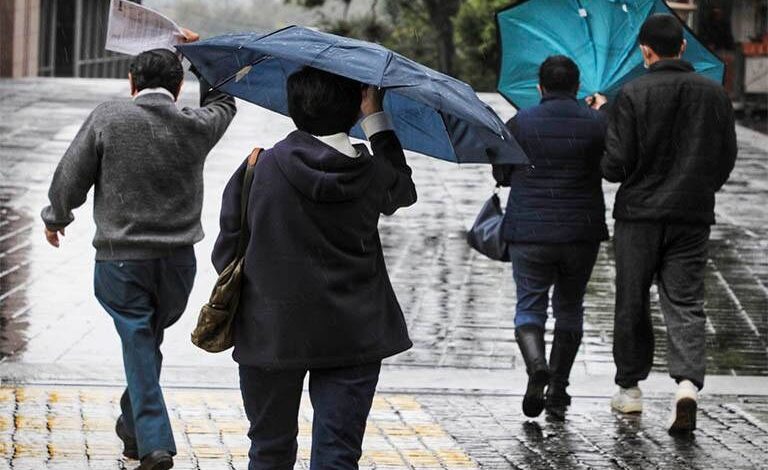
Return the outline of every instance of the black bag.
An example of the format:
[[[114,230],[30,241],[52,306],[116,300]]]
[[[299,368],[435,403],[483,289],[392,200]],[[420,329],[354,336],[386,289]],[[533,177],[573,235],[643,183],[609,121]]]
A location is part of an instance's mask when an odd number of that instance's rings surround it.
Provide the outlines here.
[[[249,157],[244,176],[243,187],[241,195],[241,224],[237,251],[234,259],[219,275],[209,300],[201,309],[196,327],[191,336],[192,343],[206,351],[214,353],[221,352],[230,348],[234,345],[232,326],[235,315],[238,309],[242,279],[243,258],[247,245],[249,234],[246,218],[247,204],[253,179],[253,171],[261,149],[256,147]]]
[[[488,199],[482,207],[472,227],[467,233],[467,241],[470,246],[487,257],[494,260],[508,262],[510,261],[507,249],[508,243],[502,238],[502,230],[504,215],[498,195],[498,186],[497,191]]]

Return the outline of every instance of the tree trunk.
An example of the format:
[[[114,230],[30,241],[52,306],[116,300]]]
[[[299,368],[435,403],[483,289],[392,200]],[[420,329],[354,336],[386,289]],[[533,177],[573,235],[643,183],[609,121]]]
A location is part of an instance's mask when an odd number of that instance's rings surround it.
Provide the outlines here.
[[[460,5],[460,0],[422,0],[425,6],[433,23],[438,37],[438,60],[440,71],[447,74],[452,75],[454,71],[455,46],[454,37],[453,18],[458,12]]]

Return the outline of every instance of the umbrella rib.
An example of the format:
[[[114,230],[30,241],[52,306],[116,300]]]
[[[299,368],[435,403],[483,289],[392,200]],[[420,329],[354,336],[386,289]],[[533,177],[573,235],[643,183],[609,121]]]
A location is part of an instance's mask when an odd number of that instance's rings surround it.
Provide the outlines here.
[[[242,67],[236,71],[232,74],[224,79],[220,82],[212,87],[211,90],[217,90],[234,79],[243,67]],[[250,66],[254,66],[266,60],[273,58],[271,55],[266,55],[261,57],[257,60],[247,65]]]
[[[387,51],[387,59],[385,64],[382,70],[381,76],[379,80],[378,87],[381,88],[383,84],[386,73],[389,66],[394,58],[394,55],[392,51]]]
[[[296,27],[295,25],[290,25],[283,28],[275,30],[262,36],[256,37],[258,38],[254,38],[248,43],[254,43],[265,39],[269,37],[287,30]],[[240,44],[240,48],[244,47],[246,43]]]

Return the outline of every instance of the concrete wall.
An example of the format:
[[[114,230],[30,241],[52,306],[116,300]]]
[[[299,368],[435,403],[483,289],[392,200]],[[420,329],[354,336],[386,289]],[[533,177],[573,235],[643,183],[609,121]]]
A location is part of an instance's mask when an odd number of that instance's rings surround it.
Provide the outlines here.
[[[0,77],[8,77],[15,78],[27,76],[36,76],[38,71],[38,53],[40,14],[40,0],[0,0]]]

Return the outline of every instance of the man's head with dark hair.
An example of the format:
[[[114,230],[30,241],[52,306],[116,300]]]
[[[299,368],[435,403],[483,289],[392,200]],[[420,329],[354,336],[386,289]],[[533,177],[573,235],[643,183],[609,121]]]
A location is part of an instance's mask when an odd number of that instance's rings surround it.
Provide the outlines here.
[[[568,57],[561,55],[555,55],[547,58],[541,65],[539,69],[539,85],[542,93],[549,92],[554,92],[567,93],[576,95],[580,85],[580,72],[577,65]]]
[[[156,49],[143,52],[135,57],[130,65],[129,74],[129,78],[131,82],[132,94],[138,93],[140,91],[147,88],[163,88],[167,90],[177,97],[180,91],[184,76],[183,68],[179,57],[174,53],[169,50],[163,49]]]
[[[362,95],[362,86],[360,82],[314,68],[310,67],[304,67],[288,77],[287,86],[288,109],[290,115],[298,129],[317,136],[331,135],[342,132],[348,133],[357,121],[360,114]]]
[[[640,30],[638,40],[641,47],[646,64],[654,62],[659,59],[672,58],[677,58],[684,52],[685,46],[684,31],[679,19],[673,15],[669,14],[655,14],[647,18]]]

